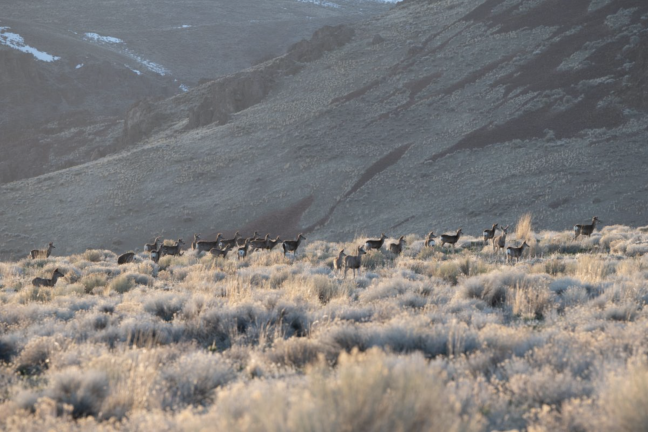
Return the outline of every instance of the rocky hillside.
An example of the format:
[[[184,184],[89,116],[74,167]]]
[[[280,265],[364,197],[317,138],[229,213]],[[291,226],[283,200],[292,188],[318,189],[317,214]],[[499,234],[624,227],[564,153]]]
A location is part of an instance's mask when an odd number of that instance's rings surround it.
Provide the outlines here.
[[[133,149],[78,167],[3,186],[0,193],[2,251],[16,257],[32,247],[54,239],[65,254],[91,247],[136,248],[157,234],[175,238],[254,229],[289,236],[301,231],[332,240],[351,238],[358,233],[446,231],[460,227],[477,232],[494,222],[511,223],[522,213],[533,212],[537,226],[561,230],[596,214],[607,223],[644,224],[648,210],[644,163],[647,159],[646,60],[648,6],[639,0],[539,0],[433,1],[409,0],[378,17],[357,24],[322,28],[308,41],[293,46],[287,54],[165,100],[139,103],[127,113],[118,142]]]

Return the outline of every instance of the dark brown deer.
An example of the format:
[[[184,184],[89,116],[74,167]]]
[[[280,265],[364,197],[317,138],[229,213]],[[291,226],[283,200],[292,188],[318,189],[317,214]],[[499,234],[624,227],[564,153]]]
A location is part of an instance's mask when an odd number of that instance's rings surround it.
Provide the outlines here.
[[[514,258],[518,262],[523,253],[525,248],[529,246],[528,245],[525,240],[525,242],[519,247],[513,247],[511,246],[507,248],[506,252],[507,258],[507,262],[512,262]]]
[[[233,238],[229,239],[224,239],[220,241],[219,247],[222,248],[226,248],[224,247],[229,246],[232,248],[238,245],[237,241],[240,236],[239,231],[236,231]]]
[[[266,244],[265,249],[267,250],[271,250],[275,248],[281,241],[279,236],[277,236],[276,239],[273,240],[269,239]]]
[[[370,239],[365,242],[364,246],[366,250],[365,252],[374,249],[379,251],[382,247],[386,238],[386,234],[382,233],[380,239]]]
[[[250,243],[250,252],[252,252],[256,250],[257,249],[266,249],[267,244],[270,239],[269,240],[270,234],[268,234],[270,233],[266,234],[265,238],[257,239],[252,239]]]
[[[300,245],[302,240],[306,240],[306,236],[305,238],[301,233],[297,236],[297,240],[288,240],[284,241],[282,246],[283,246],[284,255],[285,257],[288,252],[292,252],[294,257],[296,254],[297,250]]]
[[[60,272],[58,268],[53,271],[51,279],[37,277],[32,280],[32,285],[36,287],[54,287],[58,279],[66,276]]]
[[[244,245],[245,241],[245,240],[249,239],[251,241],[255,240],[259,240],[259,233],[256,231],[255,230],[251,237],[245,238],[246,239],[240,238],[237,241],[237,245],[240,246]]]
[[[209,252],[212,256],[226,258],[228,253],[232,248],[233,247],[229,245],[222,249],[216,248],[211,249]]]
[[[394,253],[396,255],[400,255],[403,249],[404,243],[404,236],[400,236],[397,243],[393,243],[389,244],[388,248],[390,252]]]
[[[214,248],[218,248],[221,243],[222,235],[221,233],[218,233],[215,241],[198,241],[196,244],[196,249],[200,252],[205,252],[209,251]]]
[[[160,248],[161,250],[160,257],[167,255],[178,256],[182,255],[181,246],[185,244],[183,240],[179,238],[175,245],[166,245],[162,244]]]
[[[121,265],[134,262],[133,261],[135,256],[135,252],[128,252],[119,256],[117,260],[118,265]]]
[[[456,243],[457,243],[462,233],[462,229],[460,227],[455,235],[446,234],[442,234],[441,237],[441,247],[444,247],[446,243],[452,245],[454,251]]]
[[[366,251],[362,247],[358,247],[357,251],[357,255],[353,256],[354,255],[349,255],[345,256],[344,261],[344,278],[346,278],[346,273],[348,269],[352,269],[354,278],[355,280],[356,274],[356,270],[358,271],[358,275],[360,275],[361,259],[362,255],[366,254]]]
[[[483,234],[484,244],[487,244],[489,240],[493,241],[498,227],[498,223],[494,224],[493,225],[491,229],[484,229]]]
[[[43,258],[47,258],[51,255],[51,250],[55,248],[53,244],[53,242],[50,242],[47,247],[46,249],[38,250],[31,250],[30,255],[31,259]]]
[[[591,224],[576,224],[573,228],[575,235],[575,240],[581,235],[588,237],[592,234],[595,229],[597,222],[601,222],[597,216],[593,216]]]

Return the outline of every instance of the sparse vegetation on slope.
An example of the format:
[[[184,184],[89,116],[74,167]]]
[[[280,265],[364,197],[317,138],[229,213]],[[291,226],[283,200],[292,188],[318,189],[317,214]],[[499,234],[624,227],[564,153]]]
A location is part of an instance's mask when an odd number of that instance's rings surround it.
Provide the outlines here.
[[[131,264],[117,265],[114,252],[93,250],[77,255],[0,263],[0,430],[140,430],[163,427],[169,430],[456,430],[637,430],[647,427],[641,408],[647,397],[645,354],[648,288],[648,255],[631,252],[648,242],[647,230],[617,226],[605,227],[588,238],[574,239],[570,232],[532,232],[529,225],[524,238],[536,241],[536,253],[511,266],[480,239],[462,235],[455,252],[424,247],[424,239],[410,234],[400,256],[376,250],[358,278],[345,280],[331,268],[340,250],[362,244],[360,238],[349,244],[307,242],[296,258],[285,258],[280,250],[253,253],[241,261],[232,254],[226,260],[206,252],[186,251],[183,256],[164,256],[157,265],[140,253]],[[31,286],[32,278],[50,274],[57,267],[65,276],[52,288]]]

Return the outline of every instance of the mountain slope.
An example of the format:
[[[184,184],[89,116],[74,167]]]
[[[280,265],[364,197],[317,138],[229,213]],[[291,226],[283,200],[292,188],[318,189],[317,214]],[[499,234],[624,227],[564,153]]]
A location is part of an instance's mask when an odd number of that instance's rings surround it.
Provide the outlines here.
[[[384,11],[390,5],[377,1],[342,0],[323,4],[293,0],[242,0],[237,2],[188,0],[181,2],[160,0],[135,2],[123,0],[99,3],[76,0],[62,0],[55,2],[20,2],[5,10],[0,18],[0,117],[0,184],[31,177],[94,160],[123,149],[123,143],[117,139],[123,127],[123,113],[134,103],[142,100],[165,98],[182,92],[206,77],[213,79],[239,70],[285,52],[286,48],[323,25],[352,21]]]
[[[512,223],[521,213],[531,211],[539,227],[565,229],[596,214],[607,223],[642,224],[648,212],[645,172],[647,127],[645,45],[648,7],[638,0],[592,1],[573,0],[568,7],[554,0],[523,1],[406,1],[382,16],[355,25],[322,29],[310,42],[296,45],[286,55],[171,98],[134,107],[127,116],[121,142],[138,143],[137,149],[59,172],[1,187],[3,253],[16,257],[33,246],[54,239],[64,254],[90,247],[135,248],[156,234],[173,237],[257,229],[287,236],[303,231],[314,233],[308,238],[348,239],[359,233],[444,231],[463,226],[464,231],[480,230],[494,222]]]

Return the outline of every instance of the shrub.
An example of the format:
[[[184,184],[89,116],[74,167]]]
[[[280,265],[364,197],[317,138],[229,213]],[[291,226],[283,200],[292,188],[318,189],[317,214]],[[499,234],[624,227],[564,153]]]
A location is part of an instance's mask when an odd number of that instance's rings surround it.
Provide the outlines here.
[[[16,361],[16,371],[22,375],[33,375],[41,373],[48,367],[49,359],[55,347],[55,342],[51,338],[45,337],[41,337],[30,341],[23,350]]]
[[[80,282],[84,287],[86,293],[90,293],[96,288],[105,286],[107,282],[107,278],[105,274],[99,273],[94,273],[96,274],[91,274],[83,277]]]
[[[631,364],[627,372],[621,375],[612,376],[606,389],[602,391],[599,406],[607,415],[601,418],[607,423],[601,425],[603,430],[613,430],[621,432],[645,431],[648,424],[648,411],[646,407],[648,403],[648,369],[643,365]]]
[[[125,293],[131,290],[135,285],[134,280],[127,275],[120,275],[111,281],[108,286],[109,289],[118,293],[121,294]]]
[[[91,262],[95,263],[100,261],[104,258],[104,254],[103,251],[99,250],[86,250],[83,255],[84,259],[90,262]]]
[[[362,256],[362,267],[370,270],[374,270],[385,265],[389,261],[386,257],[381,251],[375,250],[371,250]],[[357,253],[354,251],[350,254],[354,255]]]
[[[181,311],[186,300],[187,299],[176,294],[164,294],[162,295],[156,295],[145,303],[144,310],[160,318],[165,321],[169,321],[173,320],[174,316]]]
[[[189,405],[196,406],[205,406],[211,404],[215,398],[214,389],[224,385],[235,378],[234,372],[229,364],[218,355],[205,352],[195,352],[181,357],[171,365],[164,368],[160,378],[164,381],[163,391],[163,406],[176,409],[180,407]]]
[[[444,261],[438,265],[434,272],[434,276],[439,277],[456,286],[459,277],[462,273],[460,267],[456,261]]]
[[[45,393],[49,397],[57,402],[57,410],[60,416],[66,411],[68,406],[72,407],[71,416],[76,419],[88,416],[97,416],[101,410],[102,405],[108,393],[108,378],[104,372],[89,370],[91,371],[84,371],[74,368],[56,374],[50,387]]]

